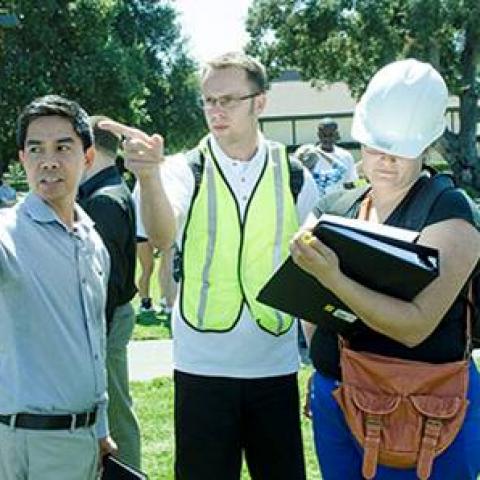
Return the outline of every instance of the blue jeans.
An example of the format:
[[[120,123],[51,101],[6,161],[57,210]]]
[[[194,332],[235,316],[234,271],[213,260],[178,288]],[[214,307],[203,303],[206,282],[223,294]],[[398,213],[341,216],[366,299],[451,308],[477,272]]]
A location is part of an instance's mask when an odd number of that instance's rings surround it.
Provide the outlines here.
[[[348,429],[342,412],[331,393],[339,383],[333,379],[316,372],[312,383],[311,398],[311,405],[315,446],[317,455],[324,480],[362,480],[361,470],[362,466],[362,450]],[[480,470],[480,376],[472,361],[470,368],[470,376],[468,396],[470,401],[465,420],[461,430],[454,441],[445,452],[435,459],[430,480],[476,480]],[[398,469],[379,465],[374,480],[417,480],[416,469]]]

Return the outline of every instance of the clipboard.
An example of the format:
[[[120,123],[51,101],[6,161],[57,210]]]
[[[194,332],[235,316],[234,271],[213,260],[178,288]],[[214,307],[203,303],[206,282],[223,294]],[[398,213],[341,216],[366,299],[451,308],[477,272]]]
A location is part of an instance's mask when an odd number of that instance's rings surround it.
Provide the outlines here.
[[[323,215],[313,230],[313,234],[336,252],[342,272],[354,280],[369,288],[388,295],[405,300],[411,300],[433,280],[438,276],[439,270],[438,250],[414,243],[420,233],[391,226],[327,215]],[[294,263],[289,256],[259,292],[257,300],[270,306],[315,324],[319,324],[347,337],[355,333],[361,326],[361,322],[355,313],[317,280]]]
[[[103,459],[103,470],[101,480],[148,480],[148,476],[144,473],[120,460],[112,455],[106,455]]]

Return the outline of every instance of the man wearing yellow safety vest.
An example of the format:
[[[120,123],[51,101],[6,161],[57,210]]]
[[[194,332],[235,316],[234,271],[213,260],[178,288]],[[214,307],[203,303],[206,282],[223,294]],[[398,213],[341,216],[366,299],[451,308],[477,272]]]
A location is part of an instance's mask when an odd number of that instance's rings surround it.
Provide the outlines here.
[[[177,480],[239,480],[243,452],[252,480],[305,480],[305,471],[299,417],[299,402],[296,373],[298,368],[297,327],[295,320],[256,301],[257,293],[275,269],[287,257],[289,241],[316,202],[318,193],[312,177],[304,168],[289,159],[284,146],[265,139],[258,129],[258,118],[266,104],[267,80],[264,67],[254,59],[241,53],[228,53],[209,62],[202,73],[202,99],[205,116],[210,132],[192,152],[165,161],[163,155],[163,139],[158,135],[151,136],[111,121],[102,126],[125,136],[125,150],[130,168],[139,178],[142,217],[150,240],[161,249],[169,248],[175,238],[181,247],[182,261],[180,290],[173,313],[176,453],[175,471]]]

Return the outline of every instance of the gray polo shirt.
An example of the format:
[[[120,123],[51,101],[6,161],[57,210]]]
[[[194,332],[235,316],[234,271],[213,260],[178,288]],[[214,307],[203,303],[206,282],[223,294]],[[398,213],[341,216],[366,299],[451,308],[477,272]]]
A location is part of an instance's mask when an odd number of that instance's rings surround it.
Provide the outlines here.
[[[0,212],[0,414],[12,414],[21,412],[61,414],[88,411],[96,405],[101,409],[96,431],[99,439],[107,434],[106,409],[105,330],[104,316],[109,265],[108,254],[90,218],[76,205],[76,220],[73,230],[69,230],[50,207],[36,194],[30,193],[22,204]]]

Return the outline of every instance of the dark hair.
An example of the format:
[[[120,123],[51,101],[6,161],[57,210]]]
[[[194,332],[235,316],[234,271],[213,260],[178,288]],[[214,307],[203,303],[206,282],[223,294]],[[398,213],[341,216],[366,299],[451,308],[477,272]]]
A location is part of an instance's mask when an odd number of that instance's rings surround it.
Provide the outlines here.
[[[325,117],[320,120],[318,125],[318,129],[322,129],[326,127],[331,127],[338,128],[338,126],[337,122],[330,117]]]
[[[264,66],[256,59],[242,52],[228,52],[217,57],[206,63],[206,67],[203,69],[202,78],[204,78],[210,69],[224,69],[232,67],[244,70],[246,72],[248,80],[253,84],[259,93],[264,92],[269,88],[267,74]]]
[[[90,116],[89,122],[93,130],[95,148],[103,150],[108,154],[113,157],[117,157],[117,152],[120,142],[120,138],[116,135],[111,132],[101,128],[98,125],[99,122],[104,121],[108,121],[112,120],[109,117],[101,115]]]
[[[88,115],[84,109],[77,103],[57,95],[47,95],[35,99],[25,107],[17,119],[16,140],[18,149],[23,151],[25,143],[28,127],[32,121],[38,118],[49,116],[59,116],[69,119],[74,130],[81,139],[84,152],[93,145],[93,133],[88,120]]]

